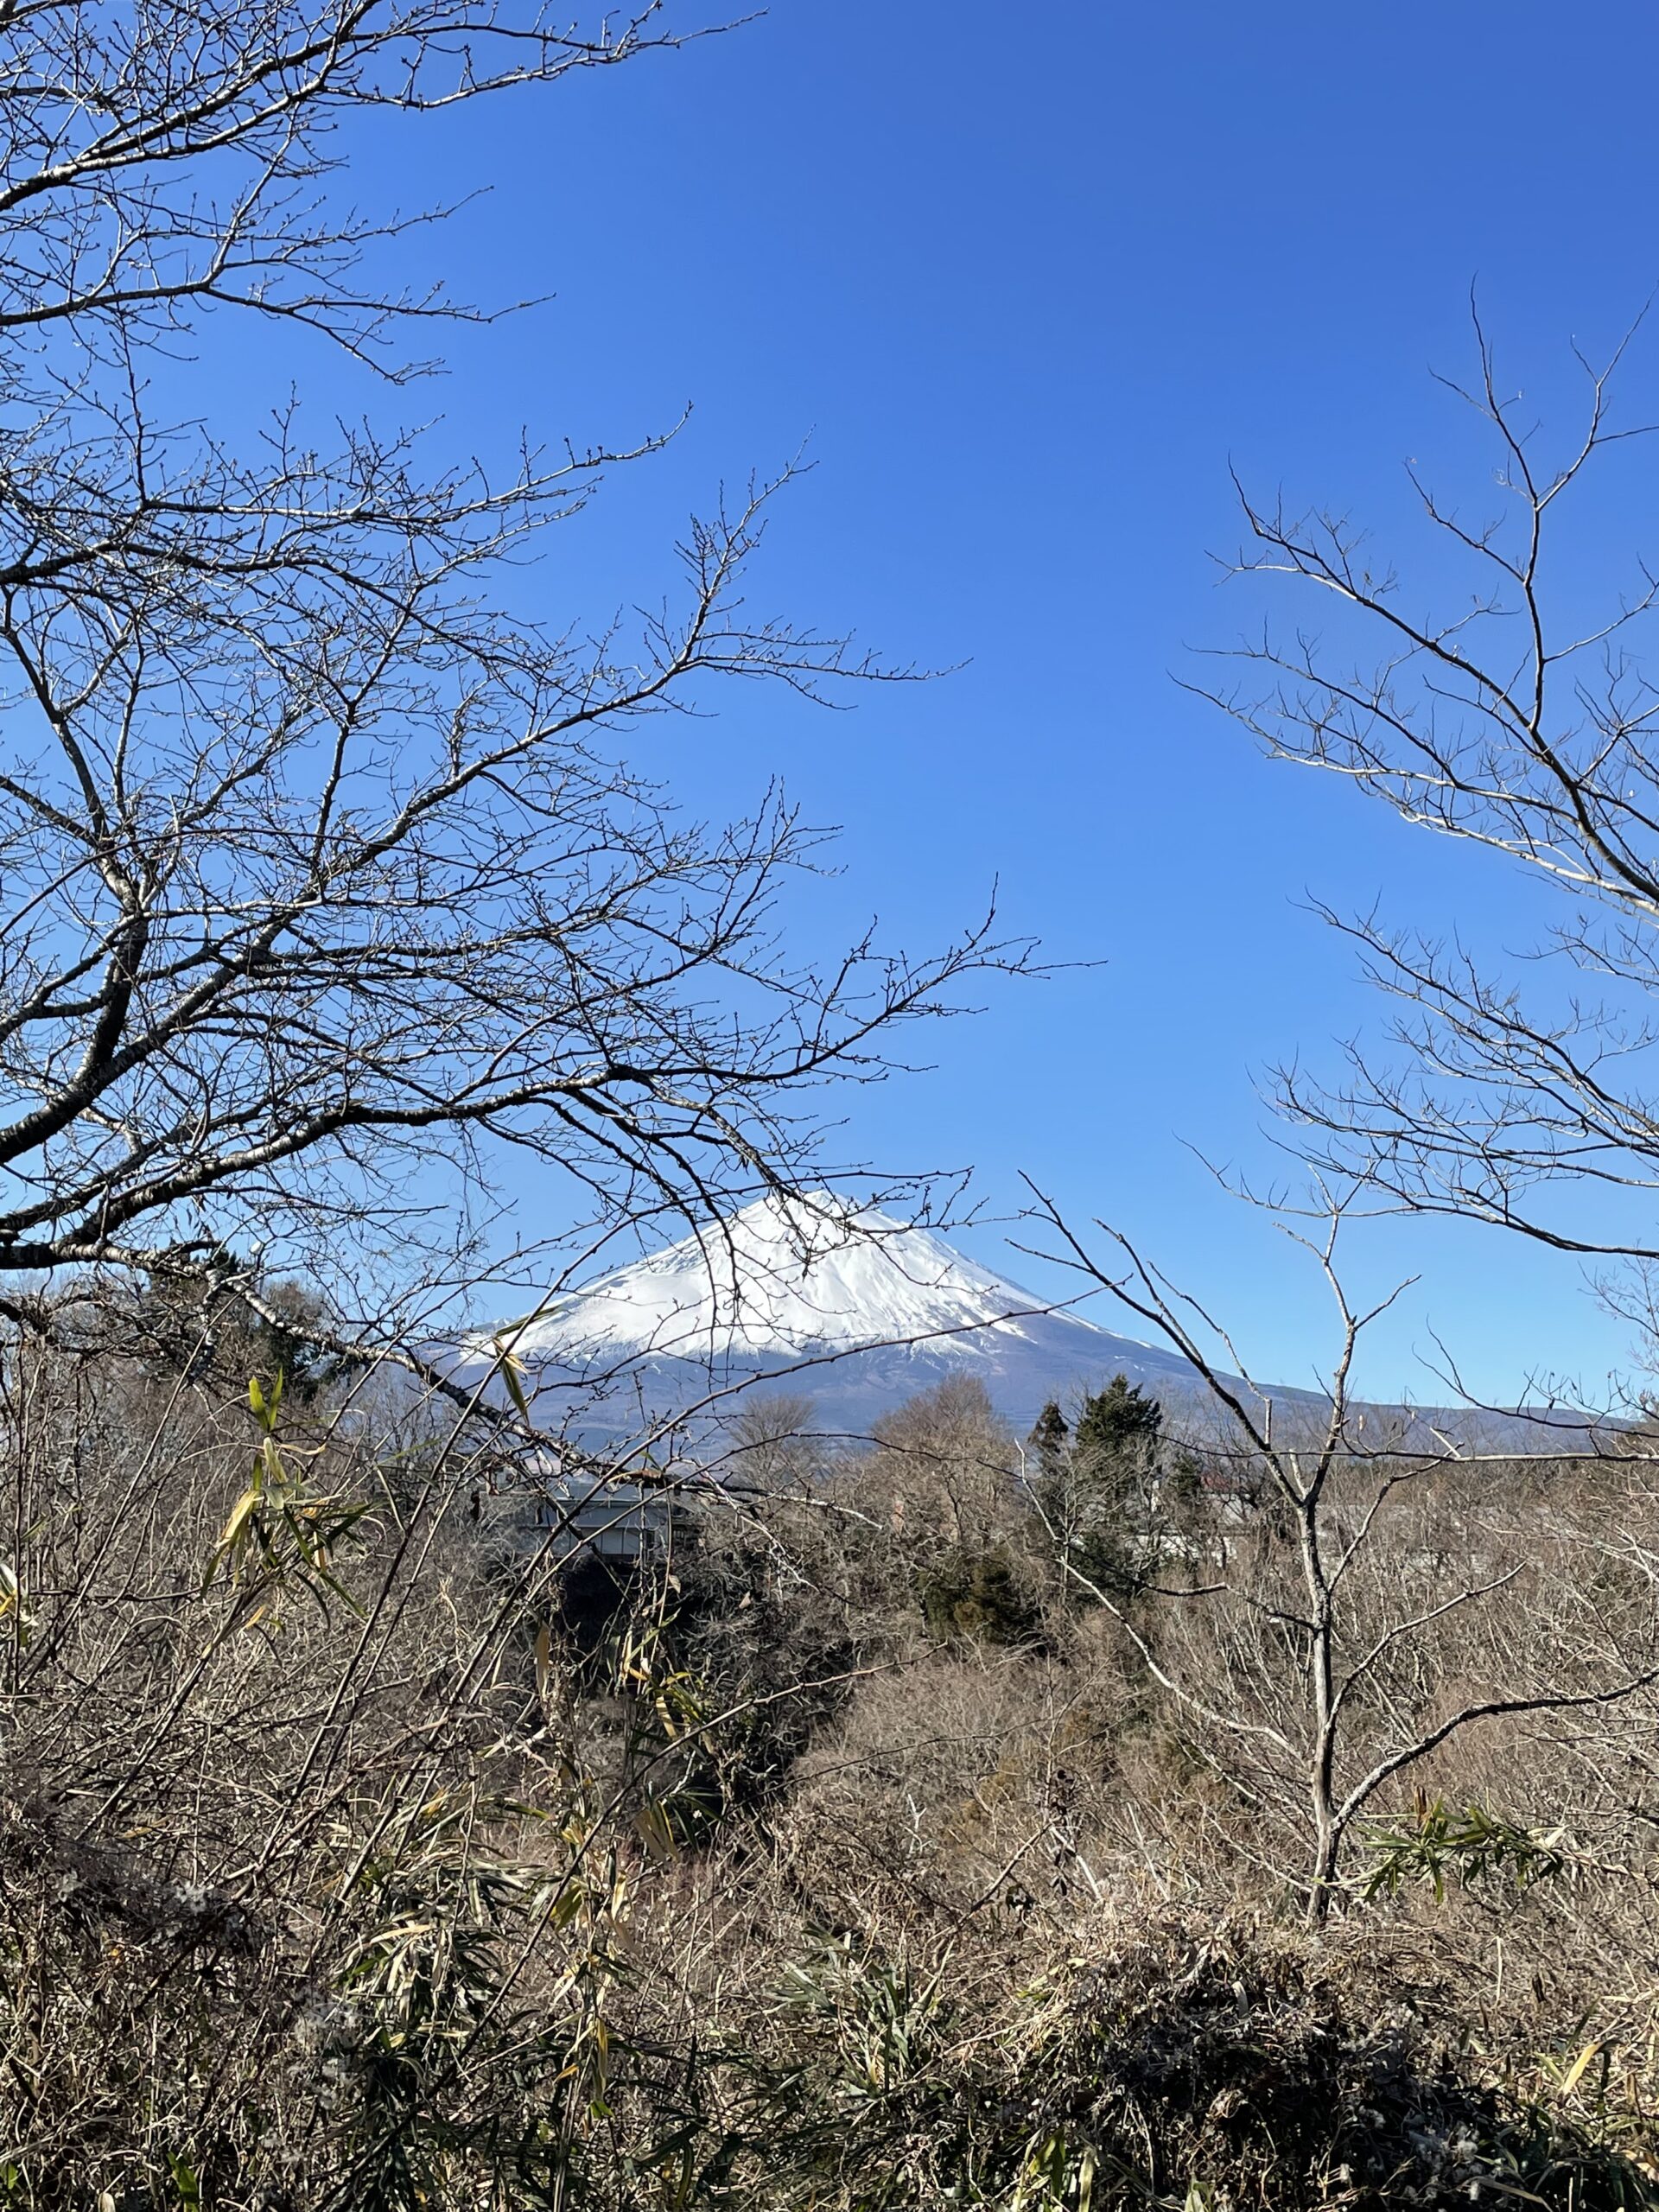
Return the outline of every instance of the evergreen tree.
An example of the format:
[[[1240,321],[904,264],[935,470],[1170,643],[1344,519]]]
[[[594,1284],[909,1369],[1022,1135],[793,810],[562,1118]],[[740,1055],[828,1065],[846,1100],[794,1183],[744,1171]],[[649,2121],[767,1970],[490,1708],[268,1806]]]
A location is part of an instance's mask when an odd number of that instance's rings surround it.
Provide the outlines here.
[[[315,1326],[325,1316],[321,1300],[303,1283],[283,1278],[263,1280],[232,1251],[224,1247],[205,1258],[195,1257],[187,1268],[160,1258],[149,1268],[143,1290],[125,1317],[146,1367],[156,1376],[170,1380],[182,1372],[189,1381],[215,1381],[239,1396],[251,1376],[268,1390],[280,1383],[291,1402],[307,1402],[351,1371],[354,1362],[325,1351],[316,1342]],[[227,1288],[232,1278],[257,1293],[259,1311]]]
[[[1142,1454],[1155,1451],[1162,1431],[1162,1407],[1119,1374],[1099,1393],[1085,1396],[1077,1423],[1073,1446],[1078,1458],[1087,1460],[1118,1460],[1132,1453]]]
[[[1044,1407],[1027,1440],[1028,1444],[1045,1471],[1050,1471],[1064,1460],[1070,1444],[1071,1430],[1057,1402],[1051,1400]]]
[[[1008,1558],[998,1548],[980,1552],[954,1551],[920,1580],[918,1592],[923,1614],[930,1630],[943,1641],[968,1640],[1003,1646],[1031,1648],[1040,1641],[1042,1615]]]
[[[1098,1393],[1084,1395],[1074,1427],[1069,1429],[1056,1405],[1046,1407],[1032,1435],[1041,1465],[1036,1492],[1039,1507],[1063,1555],[1085,1580],[1116,1598],[1133,1595],[1145,1580],[1147,1565],[1157,1551],[1157,1495],[1163,1414],[1160,1405],[1120,1374]]]

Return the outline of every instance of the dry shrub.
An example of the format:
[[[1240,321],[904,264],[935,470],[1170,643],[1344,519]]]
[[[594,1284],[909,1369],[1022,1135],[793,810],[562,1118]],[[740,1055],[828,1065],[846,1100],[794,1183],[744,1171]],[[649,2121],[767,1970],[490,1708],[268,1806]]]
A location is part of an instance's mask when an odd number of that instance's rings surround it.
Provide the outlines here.
[[[1329,2206],[1533,2199],[1566,2212],[1649,2201],[1657,1999],[1652,1701],[1510,1717],[1456,1738],[1382,1797],[1323,1940],[1296,1928],[1296,1770],[1219,1719],[1297,1726],[1300,1651],[1276,1611],[1284,1550],[1265,1516],[1239,1502],[1211,1519],[1228,1588],[1199,1599],[1136,1601],[1142,1639],[1208,1686],[1216,1725],[1160,1696],[1122,1622],[1049,1579],[1039,1648],[929,1636],[901,1530],[874,1511],[894,1446],[710,1518],[665,1573],[618,1582],[614,1618],[583,1656],[561,1649],[552,1566],[499,1544],[469,1510],[481,1466],[357,1377],[264,1414],[118,1360],[29,1352],[8,1368],[3,1821],[0,1822],[0,2177],[20,2206],[414,2212],[416,2206],[805,2209]],[[1353,1720],[1362,1746],[1490,1683],[1626,1665],[1647,1649],[1659,1520],[1643,1468],[1410,1485],[1353,1586],[1357,1639],[1467,1575],[1515,1575],[1491,1599],[1437,1618],[1370,1680]],[[1539,1877],[1444,1846],[1466,1806],[1482,1808]],[[350,1517],[325,1557],[278,1525],[280,1502]],[[975,1526],[1043,1567],[1015,1491]],[[257,1461],[267,1468],[263,1543],[226,1541]],[[906,1466],[927,1461],[930,1418],[961,1448],[959,1405],[902,1424]]]
[[[5,1803],[0,1829],[0,2172],[14,2202],[30,2206],[404,2207],[470,2200],[508,2177],[569,2167],[560,2114],[589,2101],[604,2060],[602,2010],[624,1869],[588,1777],[548,1730],[532,1662],[531,1596],[493,1571],[466,1510],[476,1468],[360,1391],[280,1418],[267,1393],[257,1419],[198,1384],[163,1386],[119,1363],[27,1351],[10,1363],[8,1551],[15,1599],[4,1619]]]
[[[712,2064],[702,2119],[708,2141],[725,2133],[731,2201],[764,2206],[913,2207],[1275,2207],[1275,2212],[1523,2201],[1580,2209],[1649,2202],[1659,2139],[1613,2119],[1598,2094],[1529,2094],[1494,2077],[1468,2050],[1437,1985],[1414,1985],[1377,1960],[1369,1938],[1316,1944],[1305,1932],[1261,1918],[1164,1906],[1149,1886],[1080,1913],[1063,1933],[1031,1916],[942,1928],[936,1942],[828,1931],[779,1969],[778,1929],[758,1912],[725,1942],[697,2012]]]

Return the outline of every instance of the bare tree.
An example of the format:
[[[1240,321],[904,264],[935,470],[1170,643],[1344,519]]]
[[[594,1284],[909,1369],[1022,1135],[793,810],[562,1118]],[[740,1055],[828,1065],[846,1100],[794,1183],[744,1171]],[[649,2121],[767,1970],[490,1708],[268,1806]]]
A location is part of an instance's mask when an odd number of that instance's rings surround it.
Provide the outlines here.
[[[1064,1544],[1057,1548],[1064,1571],[1116,1618],[1147,1674],[1184,1719],[1208,1732],[1227,1767],[1245,1752],[1238,1786],[1273,1802],[1300,1799],[1308,1859],[1300,1878],[1313,1923],[1324,1922],[1338,1891],[1345,1842],[1381,1791],[1476,1724],[1500,1718],[1615,1705],[1659,1681],[1650,1608],[1643,1603],[1637,1656],[1594,1611],[1551,1659],[1550,1678],[1504,1684],[1425,1714],[1419,1699],[1391,1694],[1388,1676],[1439,1624],[1509,1592],[1540,1556],[1541,1532],[1529,1531],[1529,1551],[1501,1564],[1430,1548],[1416,1579],[1400,1574],[1397,1547],[1386,1550],[1393,1571],[1376,1589],[1368,1571],[1400,1508],[1473,1456],[1455,1442],[1414,1434],[1403,1421],[1387,1437],[1352,1392],[1353,1363],[1364,1331],[1395,1301],[1398,1290],[1367,1308],[1353,1303],[1337,1264],[1343,1222],[1367,1190],[1319,1193],[1325,1211],[1311,1233],[1281,1222],[1317,1263],[1335,1306],[1338,1336],[1323,1404],[1293,1408],[1274,1434],[1271,1398],[1253,1382],[1230,1337],[1193,1298],[1178,1289],[1121,1232],[1097,1223],[1114,1255],[1103,1260],[1040,1193],[1036,1214],[1056,1241],[1046,1253],[1115,1298],[1188,1360],[1226,1424],[1211,1462],[1232,1474],[1243,1509],[1241,1544],[1222,1546],[1220,1580],[1205,1579],[1155,1593],[1179,1615],[1197,1606],[1218,1610],[1196,1655],[1176,1656],[1184,1631],[1150,1621],[1083,1574]]]
[[[1569,512],[1592,476],[1652,426],[1619,422],[1611,410],[1611,381],[1636,332],[1587,379],[1583,426],[1559,459],[1547,460],[1523,400],[1508,395],[1477,316],[1478,375],[1467,389],[1454,385],[1495,448],[1498,512],[1468,516],[1410,471],[1424,518],[1451,569],[1440,615],[1418,612],[1433,594],[1395,570],[1346,517],[1241,499],[1252,543],[1235,568],[1314,592],[1340,620],[1337,639],[1266,633],[1236,652],[1253,674],[1207,692],[1281,759],[1337,776],[1413,825],[1503,856],[1564,901],[1529,982],[1454,938],[1325,910],[1360,946],[1367,975],[1398,1007],[1382,1052],[1351,1046],[1344,1075],[1325,1084],[1291,1064],[1275,1079],[1282,1104],[1326,1171],[1358,1173],[1402,1206],[1494,1223],[1565,1252],[1645,1268],[1659,1255],[1659,1113],[1651,1087],[1659,887],[1659,697],[1642,658],[1659,604],[1659,586],[1645,566],[1599,620],[1570,608]]]
[[[410,1166],[442,1156],[476,1181],[485,1144],[524,1147],[564,1169],[604,1230],[639,1208],[708,1210],[729,1191],[784,1183],[815,1133],[798,1094],[830,1078],[877,1073],[893,1025],[945,1009],[956,979],[1003,958],[986,926],[920,961],[859,944],[823,972],[779,946],[776,894],[819,841],[776,792],[750,818],[712,830],[682,819],[635,757],[645,717],[696,707],[711,677],[763,677],[815,696],[826,681],[883,673],[843,642],[748,613],[739,582],[776,485],[754,486],[687,532],[681,601],[593,639],[516,621],[497,599],[503,569],[594,493],[611,452],[526,457],[505,483],[474,467],[429,470],[417,441],[367,425],[321,449],[288,410],[250,454],[166,410],[149,372],[213,310],[321,337],[399,379],[411,325],[474,312],[438,289],[414,296],[377,285],[374,250],[408,225],[346,210],[332,185],[369,112],[419,118],[461,102],[524,92],[679,41],[661,0],[586,35],[494,0],[236,0],[219,10],[14,7],[0,23],[0,652],[11,737],[0,780],[0,1273],[185,1261],[253,1234],[322,1265],[353,1228],[409,1225]]]
[[[568,1496],[518,1542],[496,1542],[484,1496],[543,1479],[551,1458],[519,1403],[480,1422],[485,1385],[416,1402],[388,1279],[414,1299],[455,1287],[408,1263],[428,1206],[501,1184],[517,1150],[563,1171],[581,1260],[622,1225],[783,1185],[815,1143],[812,1088],[882,1071],[894,1026],[949,1008],[957,979],[1002,961],[988,926],[918,962],[859,944],[821,970],[789,955],[776,900],[821,843],[779,793],[714,830],[679,817],[645,759],[647,718],[702,709],[715,678],[760,678],[805,693],[883,671],[840,641],[749,613],[741,579],[778,484],[754,486],[686,531],[678,600],[590,636],[516,620],[505,583],[626,454],[524,451],[505,476],[432,463],[418,438],[372,419],[322,442],[292,404],[243,448],[178,399],[177,361],[238,318],[299,381],[325,345],[396,387],[461,302],[379,282],[405,219],[358,213],[342,194],[365,124],[421,130],[450,105],[518,95],[678,42],[664,0],[584,33],[504,0],[230,0],[217,10],[23,3],[0,12],[0,1654],[8,1752],[0,1857],[62,1883],[7,1923],[0,2044],[9,2155],[35,2194],[235,2194],[255,2167],[226,2145],[245,2120],[270,2144],[278,2193],[346,2206],[448,2201],[469,2165],[501,2202],[556,2201],[607,2063],[610,1935],[640,1795],[613,1802],[575,1755],[553,1639],[559,1574],[584,1535]],[[25,2081],[27,2046],[67,2042],[55,2008],[84,1871],[119,1920],[183,1958],[200,2042],[162,2035],[203,2094],[181,2103],[110,1986],[67,2068]],[[300,2069],[283,2113],[245,2088],[265,2064],[212,2024],[238,1958],[268,1995]],[[68,1326],[65,1279],[120,1289],[142,1276],[151,1328]],[[294,1331],[348,1353],[311,1394],[264,1356]],[[251,1243],[334,1293],[334,1313],[260,1289]],[[353,2072],[349,2126],[326,2120],[340,2068]],[[252,1413],[225,1402],[215,1335]],[[526,2051],[558,2017],[552,2072]],[[502,2124],[509,2077],[532,2101]],[[140,2013],[172,1969],[130,1987]]]

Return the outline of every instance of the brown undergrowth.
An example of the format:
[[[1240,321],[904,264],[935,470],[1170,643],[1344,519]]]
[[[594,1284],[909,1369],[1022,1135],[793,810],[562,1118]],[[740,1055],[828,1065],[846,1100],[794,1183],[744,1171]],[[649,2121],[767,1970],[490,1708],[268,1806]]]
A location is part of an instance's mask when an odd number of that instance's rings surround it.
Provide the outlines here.
[[[982,1403],[913,1408],[894,1445],[789,1468],[695,1516],[658,1568],[616,1580],[608,1616],[569,1636],[556,1557],[505,1537],[474,1500],[507,1475],[407,1402],[341,1376],[302,1402],[36,1351],[9,1368],[4,1808],[0,1822],[0,2190],[17,2206],[414,2212],[416,2207],[888,2208],[1282,2208],[1534,2202],[1574,2211],[1656,2202],[1659,1978],[1652,1697],[1494,1719],[1423,1758],[1358,1823],[1324,1929],[1306,1927],[1295,1743],[1298,1649],[1274,1603],[1283,1562],[1259,1507],[1187,1480],[1171,1511],[1185,1571],[1226,1557],[1228,1590],[1188,1599],[1131,1588],[1122,1605],[1160,1666],[1206,1684],[1205,1713],[1163,1694],[1116,1611],[1078,1598],[1003,1464],[1010,1442]],[[1518,1566],[1498,1609],[1460,1606],[1434,1622],[1356,1701],[1360,1752],[1494,1683],[1640,1659],[1659,1513],[1638,1464],[1424,1487],[1368,1566],[1357,1637],[1437,1575]],[[941,1560],[982,1596],[959,1615],[929,1604]],[[929,1496],[928,1422],[953,1465],[945,1506]],[[995,1553],[1005,1578],[960,1576],[977,1549]],[[1098,1554],[1134,1564],[1134,1526]]]

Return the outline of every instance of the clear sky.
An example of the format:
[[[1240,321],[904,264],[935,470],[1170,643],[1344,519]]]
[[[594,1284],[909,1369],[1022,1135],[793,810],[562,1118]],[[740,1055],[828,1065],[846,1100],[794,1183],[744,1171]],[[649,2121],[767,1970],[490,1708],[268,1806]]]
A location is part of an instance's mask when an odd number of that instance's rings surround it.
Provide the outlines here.
[[[1217,582],[1210,556],[1236,543],[1227,472],[1363,513],[1408,551],[1404,460],[1481,489],[1488,461],[1428,371],[1466,367],[1471,278],[1510,371],[1566,432],[1572,339],[1605,351],[1659,277],[1659,145],[1650,123],[1659,20],[1632,0],[1575,11],[1550,0],[1403,0],[1389,9],[1074,0],[1012,9],[977,0],[782,0],[748,29],[526,104],[465,115],[406,169],[407,137],[363,181],[408,200],[495,181],[442,239],[419,242],[486,301],[553,293],[549,305],[450,346],[450,373],[392,409],[444,417],[440,439],[499,452],[518,434],[626,440],[696,408],[671,454],[620,479],[523,584],[534,605],[591,615],[662,589],[673,531],[722,479],[778,466],[809,433],[817,467],[780,517],[754,600],[861,636],[900,658],[965,666],[928,689],[876,692],[835,718],[747,691],[714,721],[664,730],[660,766],[696,806],[732,805],[776,769],[814,818],[842,823],[844,876],[800,905],[803,943],[878,915],[890,936],[923,945],[975,912],[996,876],[1007,925],[1096,969],[990,995],[984,1015],[931,1035],[938,1072],[849,1098],[846,1151],[904,1167],[971,1163],[991,1209],[1011,1211],[1025,1168],[1077,1212],[1117,1218],[1226,1315],[1263,1376],[1305,1381],[1325,1338],[1319,1295],[1264,1224],[1219,1192],[1186,1147],[1243,1163],[1263,1157],[1253,1071],[1292,1052],[1317,1065],[1332,1039],[1373,1019],[1348,951],[1300,907],[1307,893],[1519,944],[1532,926],[1529,900],[1501,874],[1408,836],[1343,792],[1262,761],[1243,734],[1177,687],[1191,645],[1228,642],[1260,611]],[[1363,1281],[1420,1268],[1425,1279],[1376,1338],[1362,1380],[1376,1391],[1434,1388],[1413,1363],[1436,1327],[1485,1391],[1509,1393],[1529,1365],[1600,1373],[1628,1348],[1565,1267],[1479,1232],[1409,1226],[1356,1249]],[[1637,538],[1655,487],[1644,464],[1597,510],[1584,582]],[[1637,346],[1625,390],[1633,411],[1658,414],[1659,342]],[[1008,1257],[990,1229],[965,1241],[993,1264]]]

